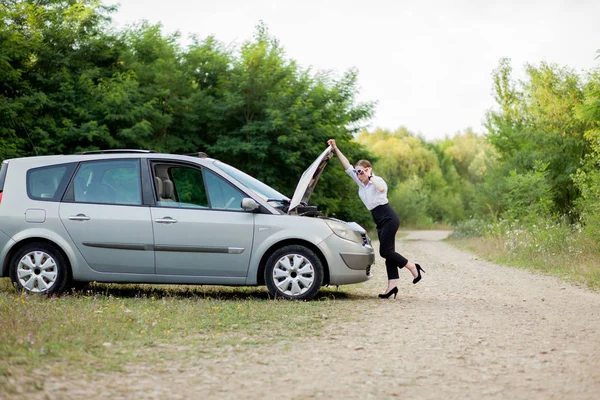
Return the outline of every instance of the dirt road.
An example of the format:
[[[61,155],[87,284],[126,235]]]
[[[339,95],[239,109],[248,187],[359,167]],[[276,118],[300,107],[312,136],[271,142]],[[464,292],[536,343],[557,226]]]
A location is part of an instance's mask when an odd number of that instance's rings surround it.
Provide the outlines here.
[[[321,336],[250,351],[242,355],[224,350],[221,358],[180,362],[158,370],[152,366],[127,367],[126,374],[99,376],[92,382],[74,382],[63,378],[45,383],[46,398],[125,398],[188,399],[203,398],[226,399],[257,398],[306,399],[312,398],[361,399],[415,398],[424,399],[469,399],[492,398],[521,399],[600,399],[600,295],[552,278],[484,262],[441,241],[446,232],[412,232],[397,243],[400,252],[421,264],[427,270],[421,283],[413,286],[408,271],[401,271],[402,282],[398,299],[385,301],[376,298],[376,294],[385,287],[385,269],[379,259],[375,271],[378,276],[359,290],[370,296],[349,302],[348,312],[358,316],[354,322],[342,324],[331,322]]]

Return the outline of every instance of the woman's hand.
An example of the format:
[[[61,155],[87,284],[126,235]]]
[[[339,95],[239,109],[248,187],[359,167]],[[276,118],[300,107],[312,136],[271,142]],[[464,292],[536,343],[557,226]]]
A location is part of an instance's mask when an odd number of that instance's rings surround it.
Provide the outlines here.
[[[337,146],[335,139],[329,139],[327,142],[328,145],[332,147],[341,163],[344,168],[344,169],[348,169],[351,166],[348,160],[339,149]]]

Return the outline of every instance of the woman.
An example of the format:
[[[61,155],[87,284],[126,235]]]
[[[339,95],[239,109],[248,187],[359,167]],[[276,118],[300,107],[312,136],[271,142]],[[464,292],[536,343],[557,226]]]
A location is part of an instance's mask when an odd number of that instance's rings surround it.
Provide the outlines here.
[[[421,281],[421,272],[425,272],[420,265],[411,263],[404,257],[395,251],[395,237],[399,227],[399,220],[398,216],[388,203],[387,194],[387,184],[382,178],[373,174],[371,163],[366,160],[359,160],[354,168],[338,148],[334,139],[329,139],[328,144],[334,149],[346,172],[359,186],[359,195],[364,204],[371,212],[375,222],[380,243],[380,254],[385,260],[388,279],[387,291],[383,294],[379,294],[379,298],[388,298],[393,294],[395,299],[398,292],[399,270],[406,266],[413,276],[413,285]]]

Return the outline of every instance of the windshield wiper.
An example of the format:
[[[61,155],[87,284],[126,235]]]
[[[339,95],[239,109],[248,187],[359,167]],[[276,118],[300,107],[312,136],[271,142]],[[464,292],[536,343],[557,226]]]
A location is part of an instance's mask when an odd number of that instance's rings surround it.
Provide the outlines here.
[[[280,202],[285,204],[288,205],[290,204],[290,200],[282,199],[268,199],[265,201],[270,202]]]

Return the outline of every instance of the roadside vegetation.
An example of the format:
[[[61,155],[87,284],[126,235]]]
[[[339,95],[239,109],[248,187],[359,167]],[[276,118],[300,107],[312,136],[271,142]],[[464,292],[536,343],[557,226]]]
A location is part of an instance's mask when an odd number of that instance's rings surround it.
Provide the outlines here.
[[[557,223],[553,225],[549,220],[540,226],[533,224],[528,226],[517,222],[503,221],[495,223],[478,220],[473,220],[468,223],[462,224],[449,240],[456,246],[476,253],[487,260],[503,264],[537,271],[559,277],[576,284],[583,285],[596,290],[600,289],[600,258],[599,243],[592,240],[581,227],[574,227],[565,223]]]
[[[487,114],[487,142],[493,146],[496,156],[488,165],[488,171],[481,185],[476,188],[475,209],[471,218],[457,224],[455,238],[478,253],[487,255],[492,260],[539,270],[572,280],[596,289],[600,288],[600,69],[579,74],[568,68],[543,63],[538,66],[526,65],[526,80],[517,82],[511,77],[512,69],[508,60],[502,60],[493,76],[498,106]]]
[[[222,352],[245,352],[266,345],[290,346],[302,339],[321,335],[324,326],[359,319],[359,314],[346,300],[364,298],[359,287],[353,287],[351,293],[346,289],[323,289],[315,300],[308,302],[296,302],[269,299],[266,288],[230,288],[224,287],[91,284],[86,290],[56,297],[27,295],[14,290],[8,279],[0,279],[0,397],[17,389],[12,386],[13,377],[23,383],[21,375],[32,376],[41,371],[52,371],[53,375],[60,376],[76,370],[80,373],[119,371],[126,365],[134,365],[139,362],[157,364],[170,360],[218,357]]]

